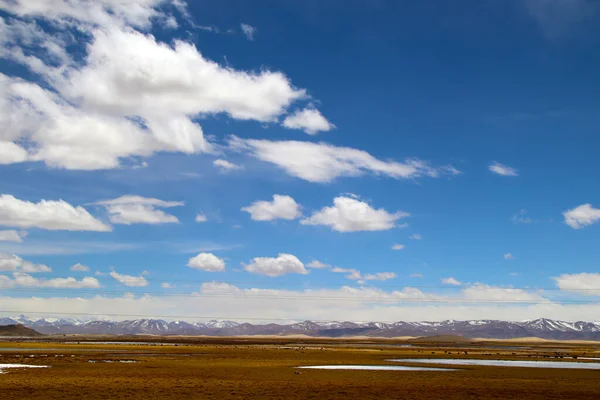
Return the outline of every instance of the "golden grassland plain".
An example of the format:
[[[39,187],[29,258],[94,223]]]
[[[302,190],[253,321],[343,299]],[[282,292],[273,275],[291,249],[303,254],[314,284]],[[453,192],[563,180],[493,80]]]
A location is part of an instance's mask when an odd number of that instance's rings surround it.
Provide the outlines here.
[[[101,340],[118,340],[113,337],[72,337],[37,339],[33,341],[15,340],[0,342],[0,364],[13,363],[51,366],[43,369],[11,369],[0,375],[0,399],[194,399],[487,399],[600,399],[600,370],[552,369],[468,366],[449,372],[427,371],[380,371],[300,370],[296,366],[343,364],[372,365],[399,365],[386,360],[396,358],[463,358],[589,362],[580,358],[600,357],[600,343],[537,342],[498,342],[486,341],[429,343],[422,341],[412,347],[405,347],[409,342],[405,340],[378,340],[368,339],[340,340],[280,337],[238,338],[131,337],[117,339],[136,341],[128,344],[97,343]]]

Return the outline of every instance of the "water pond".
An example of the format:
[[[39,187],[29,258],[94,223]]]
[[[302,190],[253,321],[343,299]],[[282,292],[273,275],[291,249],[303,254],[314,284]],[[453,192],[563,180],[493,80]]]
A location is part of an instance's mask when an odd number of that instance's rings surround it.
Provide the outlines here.
[[[470,359],[393,359],[387,361],[407,363],[432,364],[440,364],[456,366],[490,366],[513,367],[544,368],[577,369],[600,369],[600,363],[565,362],[563,361],[531,361],[509,360],[492,360]]]
[[[385,365],[320,365],[316,366],[302,366],[296,368],[305,369],[311,369],[334,370],[368,370],[372,371],[376,370],[389,371],[455,371],[455,369],[444,368],[426,367],[395,366]]]
[[[37,365],[17,364],[0,364],[0,374],[4,373],[6,369],[17,368],[48,368],[48,366]]]

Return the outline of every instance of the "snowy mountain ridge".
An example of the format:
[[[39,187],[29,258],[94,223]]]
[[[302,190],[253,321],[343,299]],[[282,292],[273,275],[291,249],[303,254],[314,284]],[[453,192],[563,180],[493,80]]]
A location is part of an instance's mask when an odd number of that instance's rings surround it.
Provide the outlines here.
[[[224,336],[249,335],[284,335],[299,334],[311,336],[339,337],[356,336],[386,337],[443,335],[448,334],[482,338],[495,338],[499,339],[527,337],[533,336],[548,339],[575,339],[600,340],[600,322],[587,322],[583,321],[571,322],[548,319],[544,318],[526,321],[473,320],[463,321],[450,320],[442,321],[428,321],[412,322],[400,321],[392,323],[376,322],[324,321],[301,321],[288,324],[254,324],[223,320],[213,320],[205,322],[195,321],[168,321],[161,319],[138,319],[121,321],[105,320],[90,320],[51,318],[29,318],[21,315],[17,317],[0,318],[0,325],[20,324],[45,334],[104,334],[127,335],[149,334],[154,335],[201,335]]]

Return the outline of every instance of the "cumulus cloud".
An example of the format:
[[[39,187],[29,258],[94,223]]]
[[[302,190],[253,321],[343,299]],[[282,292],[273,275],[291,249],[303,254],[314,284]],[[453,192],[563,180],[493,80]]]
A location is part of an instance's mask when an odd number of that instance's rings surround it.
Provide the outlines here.
[[[256,73],[236,70],[207,59],[190,43],[176,40],[173,46],[156,41],[153,36],[130,30],[97,31],[88,50],[87,64],[84,68],[73,72],[69,90],[84,97],[87,105],[131,115],[150,115],[151,111],[163,116],[166,112],[176,115],[189,115],[225,113],[234,118],[245,120],[272,121],[286,109],[293,101],[305,97],[305,90],[293,88],[285,74],[264,70]],[[95,79],[100,79],[102,86],[98,85]]]
[[[218,257],[211,253],[200,253],[194,257],[190,258],[187,265],[189,267],[209,272],[220,272],[225,271],[225,264],[224,260]]]
[[[422,235],[418,234],[414,234],[410,236],[409,239],[416,240],[420,240],[422,239]]]
[[[158,114],[141,120],[117,115],[99,110],[90,110],[75,106],[55,92],[45,89],[34,83],[0,74],[0,121],[9,123],[1,138],[10,141],[23,140],[34,144],[26,149],[12,149],[11,154],[27,153],[25,157],[19,157],[13,162],[32,161],[44,161],[49,167],[83,170],[111,169],[121,167],[123,159],[134,157],[146,157],[160,151],[183,152],[190,154],[211,151],[211,147],[205,140],[200,126],[191,122],[187,117],[169,115],[160,121]]]
[[[401,250],[405,248],[405,245],[401,244],[395,244],[391,246],[392,250]]]
[[[282,123],[283,126],[290,129],[299,129],[303,130],[310,135],[314,135],[322,131],[329,131],[336,127],[326,119],[317,109],[311,108],[306,108],[302,110],[298,110],[293,114],[287,116]]]
[[[170,289],[175,288],[175,285],[168,282],[162,282],[160,286],[162,287],[160,288],[166,289]]]
[[[565,223],[574,229],[580,229],[586,226],[596,223],[600,221],[600,209],[594,208],[591,204],[587,203],[574,208],[563,213]]]
[[[243,22],[240,26],[243,34],[244,34],[249,41],[253,41],[257,30],[257,28],[248,24],[244,23]]]
[[[401,218],[409,216],[407,212],[399,211],[391,214],[382,208],[378,209],[374,209],[367,203],[356,198],[341,196],[334,198],[334,205],[330,207],[325,207],[319,211],[315,212],[309,217],[301,220],[301,224],[308,225],[325,225],[338,232],[377,231],[388,230],[396,227],[396,221]]]
[[[518,171],[514,168],[504,165],[495,161],[491,163],[490,163],[488,167],[489,170],[494,173],[503,176],[518,176]]]
[[[36,264],[29,261],[25,260],[18,256],[4,253],[0,253],[0,271],[5,272],[12,272],[35,273],[39,273],[50,272],[53,270],[46,265],[42,264]]]
[[[36,278],[24,272],[13,272],[13,280],[4,280],[0,285],[23,287],[37,287],[60,288],[78,289],[89,288],[99,288],[100,286],[99,282],[96,278],[90,277],[85,277],[80,280],[72,277],[62,278],[42,279]]]
[[[91,231],[98,231],[102,232],[111,231],[111,227],[92,216],[87,210],[80,206],[74,206],[62,200],[42,200],[36,203],[18,199],[11,195],[4,194],[0,196],[0,225],[23,228],[30,228],[35,227],[48,230]]]
[[[0,74],[0,122],[4,128],[0,135],[0,163],[14,163],[28,161],[41,161],[52,167],[85,170],[118,168],[141,157],[147,157],[159,152],[194,154],[214,152],[213,145],[206,139],[197,119],[206,115],[225,114],[234,119],[274,122],[286,113],[291,104],[306,97],[306,90],[293,86],[285,74],[263,68],[255,71],[239,70],[207,59],[191,42],[182,39],[165,44],[149,33],[154,22],[173,28],[178,22],[168,13],[184,3],[167,0],[135,0],[131,2],[116,2],[111,0],[89,1],[29,2],[17,1],[0,1],[0,8],[12,15],[44,21],[39,23],[0,18],[0,56],[29,68],[40,79],[28,80]],[[75,56],[64,49],[82,44],[83,54]]]
[[[90,270],[91,269],[87,266],[83,265],[79,263],[77,263],[70,267],[71,272],[72,271],[85,272],[89,272]]]
[[[243,167],[234,163],[228,161],[223,159],[218,159],[213,161],[213,165],[217,168],[218,168],[220,172],[225,173],[237,170],[243,169]]]
[[[390,161],[384,161],[376,158],[364,151],[346,147],[339,147],[324,143],[318,143],[295,141],[277,141],[250,139],[242,139],[232,135],[228,140],[229,148],[236,151],[245,152],[260,160],[277,165],[290,175],[312,182],[327,183],[339,177],[355,177],[369,173],[391,177],[397,179],[412,179],[425,176],[430,177],[439,177],[445,175],[455,175],[461,173],[452,166],[433,167],[427,162],[416,159],[408,159],[404,162]]]
[[[173,201],[165,201],[153,198],[146,198],[139,196],[126,195],[118,198],[96,202],[90,204],[104,206],[109,214],[109,218],[112,223],[129,225],[134,224],[152,224],[175,223],[179,222],[178,218],[156,208],[168,208],[172,207],[183,206],[185,202]]]
[[[269,257],[257,257],[252,260],[252,262],[244,266],[244,268],[247,272],[274,277],[282,276],[288,274],[302,274],[304,275],[310,273],[305,268],[304,264],[295,256],[290,254],[280,253],[277,258]]]
[[[160,16],[160,12],[155,8],[164,3],[176,3],[169,0],[133,0],[129,1],[97,0],[92,2],[63,0],[51,1],[7,0],[0,0],[0,9],[19,16],[49,19],[64,24],[74,24],[78,22],[95,26],[131,25],[142,28],[148,26],[152,18]]]
[[[195,218],[195,222],[200,223],[206,222],[209,219],[202,213],[197,213]]]
[[[504,255],[504,259],[506,260],[510,260],[514,259],[514,256],[510,253],[505,253]]]
[[[302,215],[301,211],[301,207],[291,196],[275,194],[272,201],[257,201],[246,207],[243,207],[241,210],[249,213],[252,219],[256,221],[271,221],[275,219],[279,219],[292,220],[298,218]]]
[[[126,286],[131,287],[144,287],[148,285],[148,281],[145,277],[141,275],[139,276],[135,276],[120,274],[113,270],[108,274],[120,283]]]
[[[314,260],[307,264],[306,263],[306,267],[316,269],[324,269],[331,268],[331,266],[330,264],[326,264],[322,262],[317,260]]]
[[[441,279],[441,283],[445,285],[462,285],[462,283],[454,278],[453,277],[449,277],[447,278],[443,278]]]
[[[27,232],[22,231],[10,230],[0,230],[0,241],[12,242],[21,243],[23,242],[23,238],[27,236]]]
[[[600,295],[600,273],[578,273],[574,274],[563,274],[557,277],[553,277],[558,287],[562,290],[576,293],[580,295]]]

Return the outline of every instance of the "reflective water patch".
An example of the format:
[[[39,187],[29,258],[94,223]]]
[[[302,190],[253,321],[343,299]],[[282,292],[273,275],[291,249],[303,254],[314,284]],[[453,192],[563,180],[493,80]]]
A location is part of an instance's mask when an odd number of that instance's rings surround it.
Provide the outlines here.
[[[513,367],[544,368],[581,369],[600,369],[600,363],[565,362],[563,361],[530,361],[508,360],[493,360],[471,359],[390,359],[391,362],[413,363],[428,364],[443,364],[457,366],[490,366]]]
[[[394,366],[384,365],[321,365],[319,366],[301,366],[295,368],[308,369],[338,370],[371,370],[394,371],[456,371],[456,369],[443,368],[427,367]]]
[[[19,364],[0,364],[0,374],[4,373],[6,369],[17,368],[48,368],[48,366],[35,365]]]

